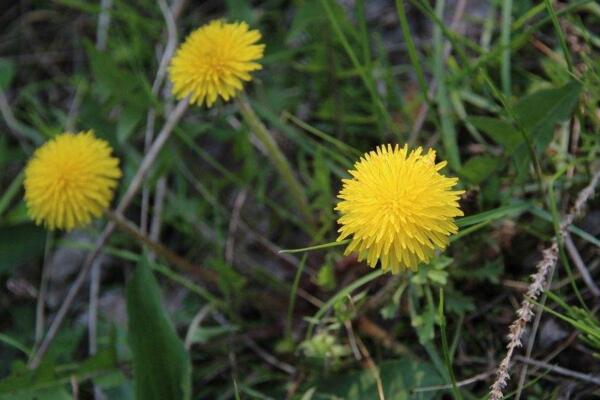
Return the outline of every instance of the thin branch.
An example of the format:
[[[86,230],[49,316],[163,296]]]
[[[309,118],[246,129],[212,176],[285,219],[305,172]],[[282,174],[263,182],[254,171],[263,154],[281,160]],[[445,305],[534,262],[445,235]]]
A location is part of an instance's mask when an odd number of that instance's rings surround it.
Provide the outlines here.
[[[512,358],[514,353],[517,348],[522,346],[521,340],[527,325],[534,316],[534,303],[544,291],[544,286],[550,283],[548,277],[555,268],[558,258],[559,253],[557,236],[552,241],[551,246],[543,251],[543,257],[536,267],[536,273],[532,275],[532,281],[517,313],[517,318],[511,325],[509,329],[507,351],[496,372],[496,379],[490,389],[490,400],[499,400],[503,398],[503,390],[506,386],[510,377],[509,371]],[[600,170],[593,175],[590,182],[578,195],[573,207],[561,222],[558,234],[562,240],[566,236],[568,228],[573,222],[577,216],[581,215],[587,202],[593,195],[600,179]]]
[[[99,297],[101,281],[102,267],[101,259],[96,259],[92,264],[89,290],[88,335],[88,350],[90,355],[95,355],[97,351],[97,324]],[[96,38],[96,49],[101,52],[105,52],[108,42],[108,31],[110,27],[111,17],[112,0],[101,0],[101,10],[98,19]],[[81,83],[77,86],[75,97],[71,105],[67,122],[68,128],[74,124],[79,107],[83,97],[83,84]],[[93,384],[94,399],[99,400],[104,398],[100,386]]]
[[[185,339],[184,343],[184,347],[189,351],[193,343],[193,335],[198,329],[201,323],[212,310],[212,306],[209,304],[205,304],[199,311],[192,320],[189,326]]]
[[[239,226],[241,210],[245,201],[247,194],[247,189],[243,188],[238,194],[235,199],[228,229],[228,237],[225,248],[225,259],[227,263],[231,265],[233,262],[235,243],[235,233]]]
[[[281,361],[263,349],[252,339],[246,335],[242,335],[241,338],[245,345],[255,352],[257,355],[269,364],[285,372],[290,375],[294,375],[296,372],[296,368],[288,363]],[[222,325],[226,326],[231,324],[227,320],[220,312],[214,311],[212,314],[214,319]]]
[[[165,0],[158,0],[159,6],[164,18],[167,29],[167,43],[163,52],[155,78],[153,82],[151,91],[153,96],[157,96],[166,76],[167,68],[168,64],[172,57],[177,45],[177,29],[175,17],[172,11],[168,6]],[[152,143],[154,136],[154,131],[156,116],[156,111],[153,106],[147,113],[144,146],[144,151],[148,151]],[[148,216],[149,200],[150,196],[148,187],[144,184],[142,195],[140,225],[142,232],[146,233],[148,225]],[[178,7],[181,0],[172,8]]]
[[[22,125],[15,117],[13,113],[8,100],[4,92],[0,89],[0,113],[9,129],[7,130],[16,138],[23,149],[27,151],[30,147],[27,141],[28,137]]]
[[[204,281],[214,283],[218,281],[218,275],[213,271],[192,263],[186,259],[178,255],[162,244],[152,240],[138,229],[134,224],[127,220],[119,214],[109,211],[105,212],[112,223],[115,223],[118,228],[142,244],[148,247],[159,256],[162,257],[171,264],[186,272],[191,272],[199,276]]]
[[[112,6],[112,0],[101,0],[101,9],[98,20],[96,38],[96,48],[101,51],[105,50],[106,48],[108,37],[108,32],[110,25],[111,17],[110,10]]]
[[[45,314],[46,298],[50,273],[52,265],[51,255],[50,255],[53,245],[54,239],[54,235],[53,231],[48,231],[46,237],[44,255],[41,274],[40,285],[37,297],[35,333],[35,342],[37,346],[43,338],[43,334],[45,327]]]
[[[88,350],[90,355],[95,355],[97,351],[97,324],[98,308],[102,266],[101,258],[99,258],[94,261],[91,271],[90,284],[89,316],[88,314]]]
[[[29,367],[33,369],[37,368],[55,337],[82,286],[84,284],[93,262],[117,226],[114,222],[109,222],[96,240],[94,250],[89,253],[85,260],[79,273],[68,292],[42,343],[29,363]],[[116,214],[121,215],[130,204],[140,188],[144,178],[152,166],[160,151],[170,136],[177,123],[183,115],[189,104],[189,98],[182,99],[173,111],[169,116],[158,136],[142,161],[126,192],[118,205],[116,209]]]
[[[553,365],[548,363],[520,356],[516,356],[515,359],[518,361],[540,368],[545,369],[551,372],[576,379],[599,386],[600,386],[600,377],[590,375],[581,373],[576,371],[573,371],[557,365]]]
[[[572,260],[576,266],[583,280],[590,290],[592,294],[596,297],[600,297],[600,288],[596,284],[591,276],[591,275],[571,237],[569,234],[566,234],[564,238],[565,246]]]
[[[456,386],[461,387],[467,386],[478,381],[486,379],[497,371],[491,370],[489,371],[483,372],[472,377],[456,382]],[[412,390],[413,393],[435,391],[451,389],[454,386],[451,384],[445,384],[441,385],[437,385],[422,387],[418,387]]]
[[[154,199],[153,204],[154,206],[152,215],[153,215],[149,236],[151,240],[158,242],[160,237],[160,232],[162,220],[162,212],[167,189],[167,178],[163,176],[158,179],[156,186]],[[149,255],[151,261],[154,257],[154,252]]]

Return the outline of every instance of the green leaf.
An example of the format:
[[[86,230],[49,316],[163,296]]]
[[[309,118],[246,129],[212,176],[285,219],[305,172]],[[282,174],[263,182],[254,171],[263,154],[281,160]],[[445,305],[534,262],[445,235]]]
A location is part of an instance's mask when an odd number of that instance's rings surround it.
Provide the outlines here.
[[[461,170],[461,174],[472,183],[478,185],[488,178],[498,167],[501,161],[498,157],[487,155],[483,155],[481,156],[476,156],[469,159],[464,165]]]
[[[454,275],[467,279],[473,280],[484,281],[488,281],[497,285],[499,281],[499,277],[503,271],[503,264],[501,259],[495,259],[497,260],[486,261],[483,265],[479,265],[475,268],[456,268],[454,271]]]
[[[510,155],[524,140],[523,136],[512,124],[500,119],[489,117],[470,117],[466,120],[478,129],[482,131],[498,144],[502,146],[504,149],[505,154]]]
[[[4,58],[0,58],[0,90],[6,90],[10,85],[14,77],[15,73],[15,66],[13,61],[9,59]]]
[[[139,109],[144,109],[152,104],[154,100],[148,87],[134,71],[119,66],[114,58],[108,57],[105,53],[98,51],[92,43],[88,41],[84,41],[85,47],[90,64],[91,71],[95,81],[94,87],[98,92],[101,98],[111,98],[118,102]]]
[[[459,315],[463,314],[467,312],[471,312],[475,310],[475,306],[472,298],[454,290],[448,290],[446,293],[446,297],[445,301],[446,303],[445,307],[447,311]]]
[[[384,394],[385,399],[403,400],[416,399],[426,400],[436,397],[436,391],[414,393],[414,388],[436,385],[444,382],[430,363],[420,360],[404,358],[382,362],[378,366],[379,372]],[[325,396],[337,396],[333,398],[352,400],[375,400],[379,398],[373,371],[366,369],[361,371],[338,375],[318,381],[317,392],[322,398],[331,398]]]
[[[460,218],[456,219],[456,223],[459,228],[464,228],[481,223],[485,223],[520,214],[530,208],[529,204],[524,202],[517,203],[505,206]]]
[[[43,229],[37,227],[33,224],[26,223],[17,225],[0,227],[0,275],[4,273],[9,273],[17,267],[43,254],[46,234]]]
[[[137,267],[127,289],[127,304],[129,336],[129,342],[133,357],[134,382],[136,399],[151,400],[174,400],[189,399],[191,392],[191,368],[189,356],[177,335],[174,328],[161,304],[161,296],[158,285],[150,269],[143,260]]]
[[[336,285],[336,281],[334,269],[333,265],[327,261],[319,270],[317,276],[317,284],[322,288],[327,291],[335,289]]]
[[[116,135],[118,142],[121,144],[127,141],[127,140],[131,135],[136,127],[142,120],[144,113],[142,109],[136,107],[128,106],[122,112],[117,122]]]
[[[447,281],[448,274],[446,271],[432,270],[428,270],[427,275],[428,279],[435,283],[437,283],[441,285],[446,285]]]
[[[225,2],[227,7],[228,15],[232,21],[244,21],[252,25],[254,24],[256,19],[254,16],[251,6],[248,1],[244,0],[226,0]]]
[[[419,339],[419,343],[424,344],[434,339],[435,330],[434,332],[434,326],[436,322],[436,309],[429,307],[419,315],[415,315],[412,317],[411,324],[416,331]]]
[[[227,334],[234,333],[239,330],[237,326],[208,326],[204,327],[198,327],[194,332],[191,338],[191,344],[206,344],[211,340]]]
[[[70,395],[64,389],[73,378],[81,384],[93,377],[114,373],[119,370],[115,347],[113,343],[107,348],[103,349],[97,354],[80,363],[69,362],[68,364],[56,365],[53,360],[46,356],[39,367],[35,370],[31,370],[21,361],[13,363],[11,374],[0,381],[0,400],[17,399],[29,400],[52,399],[71,399]]]
[[[538,150],[543,149],[549,144],[552,137],[553,129],[555,124],[565,121],[570,117],[575,106],[582,88],[581,84],[575,81],[573,81],[559,88],[540,90],[524,97],[515,105],[514,110],[515,116],[517,120],[530,136],[535,146]]]

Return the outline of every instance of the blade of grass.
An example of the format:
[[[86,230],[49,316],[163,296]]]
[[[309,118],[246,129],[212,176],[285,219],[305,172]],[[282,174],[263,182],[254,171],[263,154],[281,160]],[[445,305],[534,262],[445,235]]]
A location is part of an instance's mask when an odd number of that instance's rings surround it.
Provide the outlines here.
[[[0,216],[2,215],[19,191],[21,187],[23,181],[24,175],[24,170],[22,170],[13,180],[9,185],[5,192],[2,195],[0,199]]]
[[[409,26],[404,4],[404,0],[396,0],[396,8],[401,28],[408,52],[409,58],[413,67],[414,72],[417,77],[417,81],[423,97],[424,101],[429,101],[427,91],[427,84],[425,78],[417,52],[415,44]]]
[[[376,90],[375,84],[372,78],[368,75],[366,70],[361,64],[357,56],[340,26],[331,5],[330,0],[321,0],[332,26],[334,31],[351,61],[354,67],[358,72],[369,93],[371,99],[379,111],[380,115],[384,120],[388,128],[401,139],[403,135],[402,134],[392,119]]]
[[[451,109],[446,85],[444,48],[444,44],[442,30],[439,25],[435,25],[433,29],[434,65],[434,75],[437,85],[436,100],[438,104],[438,110],[441,122],[441,135],[448,162],[451,168],[455,171],[459,171],[461,167],[460,157],[459,152],[454,124],[450,113]],[[444,10],[445,0],[436,0],[436,7],[435,11],[438,18],[442,19]]]
[[[513,4],[512,0],[503,0],[502,7],[502,21],[500,42],[500,46],[502,46],[501,73],[502,89],[506,99],[511,99],[511,47],[510,49],[511,35],[512,9]]]
[[[447,370],[450,376],[454,398],[459,400],[463,398],[461,392],[457,386],[456,379],[452,365],[452,361],[450,355],[447,341],[446,326],[446,321],[444,311],[445,311],[444,300],[444,290],[442,286],[439,290],[439,297],[438,318],[440,322],[440,330],[442,346],[442,351]]]
[[[358,157],[363,154],[359,150],[328,134],[299,119],[292,114],[286,111],[282,112],[282,118],[287,119],[291,121],[299,127],[336,147],[339,150],[345,153],[349,156]]]
[[[29,357],[31,355],[31,351],[17,340],[5,334],[1,333],[0,334],[0,342],[2,342],[9,346],[18,350],[22,352]]]
[[[346,244],[350,242],[350,239],[346,239],[346,240],[330,242],[328,243],[311,246],[302,248],[292,249],[284,249],[279,251],[279,253],[284,254],[288,253],[289,254],[305,252],[324,249],[327,248],[341,246]]]
[[[462,82],[466,78],[470,80],[476,76],[474,72],[493,62],[497,62],[500,58],[504,47],[497,43],[490,51],[482,52],[478,59],[469,61],[466,65],[462,72],[452,77],[452,83]],[[512,35],[510,43],[510,47],[514,52],[529,43],[529,39],[533,34],[541,29],[545,25],[551,22],[551,18],[547,17],[536,23],[524,32],[518,35]],[[571,3],[562,8],[560,11],[556,12],[556,17],[566,15],[577,10],[582,6],[592,2],[595,0],[579,0]],[[513,32],[515,24],[525,24],[527,21],[518,20],[513,26]],[[532,14],[530,18],[533,18],[537,14]]]
[[[292,318],[295,304],[296,296],[302,274],[306,265],[307,254],[304,254],[300,262],[292,285],[292,289],[290,293],[290,297],[288,307],[286,321],[286,337],[291,337],[292,329]]]
[[[242,93],[237,98],[237,103],[244,119],[265,148],[274,166],[280,175],[289,187],[291,194],[304,218],[311,226],[314,222],[307,198],[304,189],[293,173],[289,163],[279,147],[267,129],[258,117],[252,108],[246,96]]]
[[[570,54],[568,49],[564,35],[559,23],[558,18],[550,0],[544,0],[545,5],[548,12],[550,16],[554,29],[558,37],[559,41],[567,66],[569,73],[573,74],[573,67]]]
[[[579,228],[572,224],[568,229],[568,231],[594,245],[595,246],[600,248],[600,240],[593,236],[587,232]],[[552,222],[552,218],[551,214],[544,210],[540,208],[536,207],[531,207],[528,211],[535,216],[548,222]]]
[[[509,216],[521,213],[528,210],[530,207],[529,203],[523,202],[518,202],[510,205],[472,215],[457,219],[456,223],[459,228],[464,228],[484,222],[489,222]]]
[[[310,323],[307,331],[306,338],[311,338],[315,325],[334,304],[341,299],[349,295],[355,290],[371,282],[386,273],[381,269],[376,270],[358,279],[349,285],[340,290],[340,291],[326,302],[310,319]]]

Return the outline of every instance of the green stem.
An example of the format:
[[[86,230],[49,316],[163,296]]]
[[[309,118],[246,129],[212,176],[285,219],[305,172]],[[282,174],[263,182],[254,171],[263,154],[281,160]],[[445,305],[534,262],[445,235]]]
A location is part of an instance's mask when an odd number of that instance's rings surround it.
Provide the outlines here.
[[[336,302],[352,293],[353,291],[385,274],[385,273],[382,269],[378,269],[358,279],[351,284],[341,289],[338,293],[328,300],[310,320],[306,338],[310,338],[314,330],[315,324],[320,321],[320,320],[327,311],[336,304]]]
[[[444,313],[444,289],[440,288],[439,294],[440,298],[439,303],[438,315],[440,323],[442,350],[444,358],[450,377],[454,398],[459,400],[463,398],[461,393],[457,386],[456,379],[453,368],[447,341],[446,330],[446,321]]]
[[[237,103],[244,119],[266,150],[275,168],[286,183],[291,191],[292,196],[306,221],[312,226],[314,222],[312,216],[304,190],[302,186],[295,176],[287,160],[279,147],[267,129],[257,116],[244,93],[241,93],[237,99]]]
[[[293,312],[295,305],[296,295],[299,285],[301,276],[304,271],[306,264],[307,254],[304,254],[301,260],[293,282],[292,289],[290,294],[290,298],[288,306],[286,322],[286,336],[291,338],[292,326],[292,318]]]

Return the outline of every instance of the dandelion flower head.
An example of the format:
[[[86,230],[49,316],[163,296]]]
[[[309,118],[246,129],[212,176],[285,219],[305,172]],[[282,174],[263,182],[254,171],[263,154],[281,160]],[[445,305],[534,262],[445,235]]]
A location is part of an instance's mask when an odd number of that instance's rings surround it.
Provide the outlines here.
[[[121,175],[118,159],[111,156],[112,150],[106,141],[96,138],[92,131],[76,133],[64,133],[55,137],[36,150],[25,168],[25,197],[29,216],[38,224],[42,224],[48,228],[69,230],[87,225],[93,218],[101,215],[112,199],[114,190]]]
[[[177,51],[171,62],[169,69],[170,78],[173,84],[173,94],[180,99],[189,95],[191,104],[205,104],[210,108],[219,96],[226,101],[234,97],[243,87],[243,82],[252,80],[250,72],[261,69],[261,65],[256,62],[263,57],[265,45],[256,43],[262,38],[259,30],[250,30],[246,22],[226,23],[221,20],[214,20],[191,33]]]
[[[360,261],[366,260],[370,267],[375,267],[379,259],[383,271],[390,271],[395,274],[404,270],[415,270],[419,262],[429,262],[436,249],[444,249],[448,244],[449,235],[458,232],[453,218],[464,215],[458,205],[458,200],[463,191],[451,190],[459,179],[443,176],[439,171],[446,165],[445,161],[436,164],[434,149],[424,154],[421,147],[409,152],[408,145],[403,147],[387,145],[379,147],[363,156],[350,172],[352,179],[343,179],[343,186],[337,197],[341,200],[335,208],[341,215],[338,241],[352,237],[344,254],[357,252]]]

